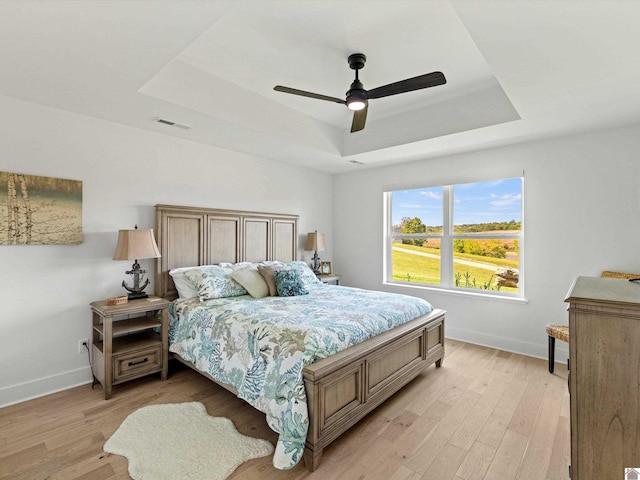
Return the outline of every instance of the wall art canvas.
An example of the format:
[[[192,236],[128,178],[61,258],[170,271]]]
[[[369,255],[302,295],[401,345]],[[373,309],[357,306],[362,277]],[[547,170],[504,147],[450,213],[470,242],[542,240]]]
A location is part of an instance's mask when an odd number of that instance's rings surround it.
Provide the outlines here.
[[[78,244],[82,242],[82,181],[4,172],[0,172],[0,245],[40,245],[63,244]]]

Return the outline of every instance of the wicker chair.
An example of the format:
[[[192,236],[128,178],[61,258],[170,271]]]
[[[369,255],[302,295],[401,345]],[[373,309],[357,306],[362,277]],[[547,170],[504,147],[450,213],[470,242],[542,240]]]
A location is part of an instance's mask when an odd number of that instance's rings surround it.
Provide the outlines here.
[[[549,373],[554,373],[555,353],[555,340],[558,339],[562,341],[569,342],[569,327],[564,325],[546,325],[546,332],[548,336],[548,365]],[[625,279],[636,278],[640,278],[640,274],[628,273],[609,271],[603,271],[600,277],[607,278],[620,278]]]

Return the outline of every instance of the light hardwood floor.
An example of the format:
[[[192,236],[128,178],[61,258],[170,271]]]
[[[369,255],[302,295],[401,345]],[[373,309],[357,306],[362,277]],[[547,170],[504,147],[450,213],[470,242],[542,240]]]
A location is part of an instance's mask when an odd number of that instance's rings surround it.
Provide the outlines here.
[[[430,368],[326,449],[319,468],[311,474],[300,464],[288,472],[273,469],[270,457],[250,461],[240,467],[230,478],[257,480],[299,479],[462,480],[567,480],[570,452],[569,435],[569,402],[566,367],[557,364],[555,374],[549,375],[545,361],[447,339],[444,364],[441,369]],[[229,393],[187,368],[171,362],[169,379],[163,383],[154,375],[114,387],[112,399],[105,401],[101,387],[83,386],[20,404],[0,409],[0,479],[23,480],[83,480],[128,479],[126,458],[103,453],[102,446],[130,412],[148,404],[196,401],[204,402],[210,415],[231,417],[240,433],[276,441],[277,437],[267,426],[263,415]]]

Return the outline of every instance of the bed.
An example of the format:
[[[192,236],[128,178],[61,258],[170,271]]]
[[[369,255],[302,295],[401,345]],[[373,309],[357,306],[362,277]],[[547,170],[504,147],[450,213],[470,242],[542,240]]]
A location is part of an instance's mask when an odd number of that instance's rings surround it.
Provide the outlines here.
[[[170,350],[176,358],[245,400],[266,414],[269,425],[280,434],[273,462],[277,468],[290,469],[302,458],[310,471],[317,469],[324,448],[430,365],[441,366],[444,355],[444,312],[417,298],[321,284],[304,263],[296,261],[299,248],[297,216],[265,213],[162,205],[156,205],[156,235],[161,254],[157,267],[156,294],[175,301],[171,304]],[[181,267],[204,266],[242,270],[259,264],[296,271],[306,295],[254,297],[246,292],[240,295],[206,298],[180,298],[170,271]],[[301,330],[296,311],[303,317],[311,317],[322,334],[314,337]],[[256,312],[270,319],[286,342],[266,333]],[[245,351],[220,352],[220,343],[245,346]],[[367,328],[355,328],[347,310],[353,310]],[[286,308],[284,325],[272,320]],[[276,393],[261,399],[257,391],[261,388]],[[386,306],[381,316],[385,329],[372,320]],[[268,367],[267,357],[280,363],[275,367]],[[306,349],[295,347],[293,338],[299,339]],[[240,372],[242,360],[246,362],[244,374]],[[286,274],[276,273],[277,279],[285,278]],[[353,309],[350,305],[367,306]],[[289,348],[286,356],[280,351]]]

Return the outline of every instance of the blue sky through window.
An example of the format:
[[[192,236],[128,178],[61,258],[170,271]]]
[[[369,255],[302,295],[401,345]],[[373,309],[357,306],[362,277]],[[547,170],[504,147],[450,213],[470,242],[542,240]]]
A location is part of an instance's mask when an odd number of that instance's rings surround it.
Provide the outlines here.
[[[500,222],[507,222],[514,220],[518,222],[522,220],[522,178],[513,178],[493,181],[454,185],[454,225]],[[417,217],[421,219],[423,224],[427,226],[441,226],[443,222],[443,187],[434,187],[408,190],[393,191],[392,219],[393,225],[399,225],[404,217],[412,218]]]

